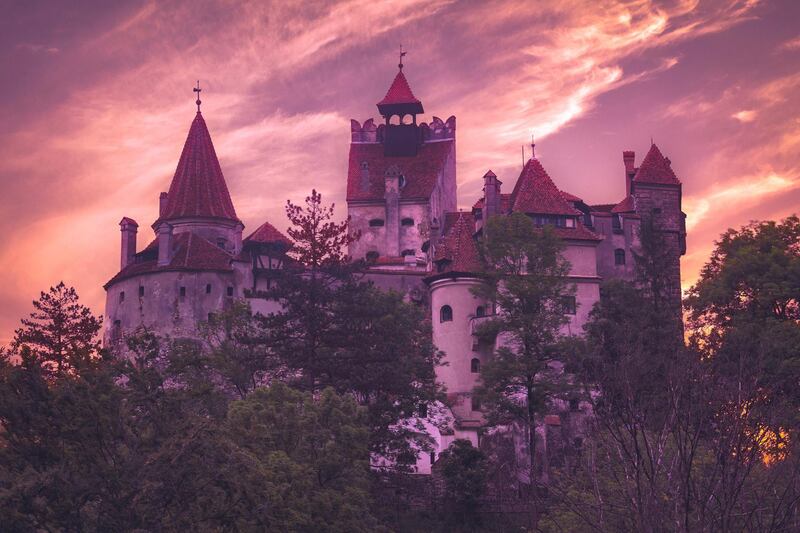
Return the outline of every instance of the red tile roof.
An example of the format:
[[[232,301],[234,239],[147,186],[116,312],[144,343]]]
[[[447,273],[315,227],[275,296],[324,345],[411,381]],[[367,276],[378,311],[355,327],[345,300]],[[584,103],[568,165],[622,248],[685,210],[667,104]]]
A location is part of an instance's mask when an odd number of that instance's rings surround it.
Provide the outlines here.
[[[165,220],[183,217],[212,217],[238,220],[213,145],[208,129],[202,115],[198,112],[191,126],[170,187],[164,212],[160,218]]]
[[[581,202],[584,201],[580,198],[565,191],[560,191],[561,194],[564,199],[569,202]]]
[[[671,167],[671,163],[669,159],[664,157],[656,145],[652,144],[650,149],[640,165],[633,179],[633,183],[647,183],[673,185],[681,185],[679,181]]]
[[[283,243],[291,247],[292,243],[291,240],[285,236],[273,226],[269,222],[265,222],[244,240],[246,242],[269,243]]]
[[[634,203],[633,197],[629,195],[623,200],[613,207],[611,211],[613,213],[624,213],[635,212]]]
[[[555,234],[562,239],[567,240],[592,241],[601,241],[603,238],[590,230],[579,221],[578,221],[575,228],[554,227]]]
[[[565,199],[539,161],[532,158],[525,165],[518,179],[511,196],[511,210],[526,213],[564,215],[580,215],[581,213],[570,205]]]
[[[202,237],[190,232],[182,232],[175,235],[173,239],[173,254],[169,265],[158,266],[156,260],[147,260],[133,263],[124,268],[105,284],[106,289],[113,284],[123,279],[142,274],[164,271],[199,271],[203,270],[220,271],[231,271],[232,255]],[[158,240],[148,244],[144,251],[136,255],[141,255],[146,250],[158,249]]]
[[[385,192],[384,172],[391,166],[396,164],[407,183],[400,190],[400,199],[429,198],[434,188],[438,176],[443,173],[448,157],[452,149],[453,141],[439,141],[421,145],[417,155],[412,157],[385,157],[383,145],[378,143],[362,144],[355,143],[350,145],[347,191],[347,201],[360,200],[383,200]],[[362,170],[362,163],[366,163],[367,168]]]
[[[501,213],[507,213],[510,208],[510,204],[511,194],[501,194]],[[478,199],[473,206],[473,209],[483,209],[485,202],[485,198],[481,197],[483,198]]]
[[[402,70],[400,70],[394,79],[386,95],[377,105],[379,106],[395,104],[420,104],[421,102],[414,95]]]
[[[447,261],[443,271],[452,272],[475,273],[480,272],[481,268],[477,244],[474,237],[475,229],[475,219],[471,213],[461,212],[457,213],[447,213],[446,218],[451,215],[456,215],[451,227],[437,247],[435,261]]]
[[[589,206],[592,213],[611,213],[613,209],[617,204],[597,204]]]

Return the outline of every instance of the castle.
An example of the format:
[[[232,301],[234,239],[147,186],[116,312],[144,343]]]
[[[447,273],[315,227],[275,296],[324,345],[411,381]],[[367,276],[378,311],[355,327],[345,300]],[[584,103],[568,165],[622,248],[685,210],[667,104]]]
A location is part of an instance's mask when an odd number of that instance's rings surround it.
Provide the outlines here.
[[[685,216],[681,210],[681,183],[655,143],[637,167],[633,151],[622,152],[626,197],[615,203],[595,205],[558,188],[532,150],[511,191],[503,193],[502,182],[490,169],[483,177],[483,194],[468,211],[457,211],[456,146],[456,117],[417,122],[424,109],[408,83],[401,65],[385,96],[377,105],[383,122],[352,120],[346,198],[351,228],[362,236],[350,245],[349,256],[368,262],[368,277],[380,287],[397,290],[430,309],[434,344],[444,352],[447,365],[437,368],[437,377],[446,386],[453,423],[445,430],[432,424],[425,424],[434,441],[434,453],[419,460],[418,471],[426,474],[437,454],[457,438],[469,438],[476,446],[483,421],[479,405],[472,396],[482,366],[497,348],[474,335],[477,325],[495,313],[490,303],[479,300],[471,289],[480,283],[477,244],[487,219],[515,212],[527,213],[537,226],[550,225],[564,242],[564,255],[571,265],[570,280],[575,286],[575,298],[565,306],[569,319],[564,332],[580,333],[594,304],[599,300],[602,279],[632,279],[640,226],[645,220],[663,235],[670,259],[665,285],[677,301],[680,297],[680,256],[685,253]],[[247,298],[254,312],[275,311],[275,304],[258,296],[274,282],[292,242],[267,222],[243,239],[244,226],[237,216],[197,99],[198,108],[168,192],[160,194],[159,217],[152,225],[156,238],[137,253],[137,223],[128,217],[121,219],[121,270],[106,283],[105,342],[110,346],[139,325],[173,336],[194,336],[196,324],[235,298]],[[560,424],[557,416],[544,424]]]

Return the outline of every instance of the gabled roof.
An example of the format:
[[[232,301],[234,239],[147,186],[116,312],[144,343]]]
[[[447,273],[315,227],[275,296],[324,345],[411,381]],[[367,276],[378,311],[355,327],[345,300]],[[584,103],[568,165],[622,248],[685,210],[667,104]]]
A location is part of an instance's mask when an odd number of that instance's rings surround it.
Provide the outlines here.
[[[243,241],[267,244],[276,243],[281,243],[291,247],[292,241],[268,222],[265,222]]]
[[[567,202],[546,171],[537,159],[531,158],[525,165],[515,185],[511,198],[511,211],[539,214],[566,215],[580,215],[581,213]]]
[[[566,201],[571,202],[580,202],[584,201],[580,198],[565,191],[561,190],[560,192],[562,196]]]
[[[652,144],[647,154],[641,163],[633,179],[633,183],[647,183],[667,185],[681,185],[679,181],[671,167],[671,163],[669,159],[664,157],[656,145]]]
[[[421,144],[416,156],[406,157],[388,157],[384,155],[384,146],[377,143],[350,145],[347,191],[347,201],[360,200],[383,200],[385,193],[385,171],[395,164],[405,179],[405,184],[400,190],[400,199],[417,198],[429,198],[434,188],[438,176],[443,173],[448,156],[452,150],[453,140]]]
[[[166,220],[185,217],[211,217],[238,220],[214,148],[207,126],[200,112],[198,112],[191,126],[172,181],[170,186],[164,211],[160,216],[160,220]]]
[[[143,257],[152,256],[150,252],[155,251],[157,257],[158,240],[153,241],[141,252],[136,255],[141,261],[129,264],[104,285],[105,289],[116,282],[137,275],[162,271],[199,271],[203,270],[220,271],[232,271],[231,262],[233,258],[229,253],[200,236],[191,232],[182,232],[174,235],[172,242],[172,259],[168,265],[159,266],[156,259],[141,260]]]
[[[477,245],[474,235],[475,231],[475,219],[471,213],[464,212],[448,213],[445,216],[453,220],[452,225],[438,245],[434,262],[446,261],[443,270],[447,272],[475,273],[480,272],[481,267]]]

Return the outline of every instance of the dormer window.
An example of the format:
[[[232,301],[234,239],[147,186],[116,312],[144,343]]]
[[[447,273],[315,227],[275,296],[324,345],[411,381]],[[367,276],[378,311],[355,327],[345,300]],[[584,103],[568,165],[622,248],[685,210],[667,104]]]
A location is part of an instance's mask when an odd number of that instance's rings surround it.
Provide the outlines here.
[[[414,226],[414,220],[411,218],[403,218],[401,221],[401,226],[405,226],[407,227]]]
[[[383,227],[384,225],[384,221],[383,219],[379,219],[375,218],[377,219],[371,219],[369,222],[369,226],[372,227]]]

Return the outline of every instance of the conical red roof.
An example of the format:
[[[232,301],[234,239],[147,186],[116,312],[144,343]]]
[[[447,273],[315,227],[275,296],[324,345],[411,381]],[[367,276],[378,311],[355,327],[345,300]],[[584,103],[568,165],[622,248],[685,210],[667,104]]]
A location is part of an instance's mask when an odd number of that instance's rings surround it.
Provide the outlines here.
[[[674,185],[681,185],[672,168],[669,159],[665,158],[655,144],[652,144],[650,149],[638,169],[633,179],[634,182],[647,183]]]
[[[460,212],[456,213],[447,213],[445,217],[458,216],[450,227],[436,251],[435,261],[449,261],[444,271],[468,273],[476,273],[481,271],[481,266],[477,244],[474,237],[475,227],[474,217],[471,213]]]
[[[238,220],[208,129],[202,115],[198,112],[191,126],[173,179],[169,189],[166,207],[159,218],[163,220],[186,217],[211,217]]]
[[[537,159],[531,158],[525,165],[518,179],[511,196],[511,210],[518,212],[553,215],[580,215],[581,212],[572,207],[565,199],[563,194],[555,185],[541,164]]]
[[[385,97],[377,104],[378,106],[394,104],[417,104],[422,103],[414,95],[402,70],[400,70],[394,79]]]
[[[274,243],[282,243],[291,246],[293,242],[268,222],[265,222],[250,235],[245,240],[245,242],[254,242],[267,244]]]

